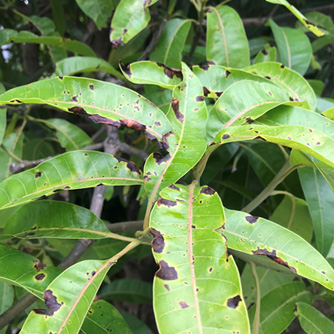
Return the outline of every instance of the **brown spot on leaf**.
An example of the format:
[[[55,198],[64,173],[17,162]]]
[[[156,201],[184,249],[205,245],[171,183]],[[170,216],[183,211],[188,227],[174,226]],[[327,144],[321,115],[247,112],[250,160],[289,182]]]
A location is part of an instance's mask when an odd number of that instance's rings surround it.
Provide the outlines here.
[[[237,308],[239,303],[241,300],[241,299],[240,295],[238,295],[232,298],[229,298],[227,301],[227,306],[230,308],[236,309]]]
[[[90,90],[94,90],[94,85],[92,84],[89,85]]]
[[[34,263],[34,267],[37,273],[38,272],[42,270],[47,266],[43,264],[39,261],[35,260],[32,262]]]
[[[266,79],[271,80],[271,77],[269,76],[265,76]]]
[[[226,70],[225,75],[226,78],[228,78],[231,73],[230,71]]]
[[[210,92],[207,88],[203,86],[203,93],[206,98],[210,93]]]
[[[223,140],[231,138],[230,137],[230,135],[228,134],[224,134],[222,137]]]
[[[159,268],[155,275],[159,278],[163,280],[174,280],[178,279],[178,275],[177,272],[174,267],[170,267],[166,261],[162,260],[159,263]]]
[[[180,112],[179,107],[179,99],[172,99],[172,101],[171,105],[175,115],[178,120],[182,123],[183,123],[184,119],[184,115]]]
[[[206,187],[203,187],[200,191],[201,194],[212,195],[215,193],[215,190],[208,186],[204,186]]]
[[[43,273],[39,273],[41,274],[37,274],[35,277],[36,280],[42,280],[47,276]]]
[[[180,191],[180,188],[174,185],[175,184],[170,184],[172,185],[168,186],[169,189],[171,189],[175,190]]]
[[[38,170],[35,174],[35,178],[38,178],[42,176],[42,173],[39,171]]]
[[[152,247],[154,252],[158,253],[162,253],[163,249],[164,249],[165,245],[164,239],[162,234],[158,231],[153,228],[151,228],[151,231],[154,237],[154,238],[152,241]]]
[[[161,126],[161,122],[156,121],[155,123],[154,121],[154,125],[157,126]]]
[[[253,139],[256,139],[264,141],[268,141],[266,139],[261,136],[258,136]]]
[[[261,51],[263,55],[268,55],[268,52],[264,49]]]
[[[78,102],[78,98],[77,100],[78,96],[78,95],[71,97],[70,101],[73,102]]]
[[[164,284],[164,286],[168,292],[169,290],[170,292],[170,288],[168,284]]]
[[[33,309],[33,310],[36,314],[40,314],[49,316],[53,316],[54,313],[59,310],[63,303],[58,303],[57,300],[56,296],[54,296],[52,291],[50,290],[46,290],[43,296],[43,297],[45,301],[45,306],[50,310],[48,311],[44,309]]]
[[[251,215],[247,216],[245,218],[248,223],[252,224],[257,222],[258,219],[259,218]]]
[[[250,124],[254,122],[254,119],[253,118],[249,116],[249,117],[246,118],[246,123]]]
[[[204,100],[203,96],[196,96],[196,100],[197,102],[201,102],[204,101]]]
[[[173,68],[169,67],[165,65],[160,62],[157,62],[157,64],[158,66],[163,68],[164,72],[165,75],[171,79],[175,76],[181,79],[182,79],[182,72],[180,70]]]
[[[189,306],[186,302],[182,301],[180,303],[179,301],[179,305],[182,307],[180,308],[188,308]]]
[[[120,58],[119,63],[119,65],[124,73],[131,78],[132,74],[131,70],[130,69],[130,65],[127,66],[123,64],[122,60]]]
[[[169,208],[177,205],[177,202],[175,201],[165,199],[161,197],[160,197],[157,202],[157,204],[158,206],[163,205],[168,207]]]
[[[81,107],[75,106],[77,107],[73,107],[68,109],[69,111],[74,113],[75,114],[83,115],[87,115],[87,112]]]
[[[154,152],[156,153],[153,153],[153,157],[157,164],[160,165],[162,163],[164,163],[170,160],[171,156],[169,154],[165,156],[164,156],[158,152]]]
[[[17,99],[13,99],[9,101],[12,103],[23,103],[23,102]]]
[[[286,67],[283,65],[279,66],[283,69]]]
[[[159,141],[158,144],[160,146],[162,146],[160,147],[166,150],[168,150],[169,146],[168,141],[167,142],[168,137],[172,135],[173,134],[172,130],[171,132],[169,132],[164,135],[163,135],[161,144]]]
[[[130,119],[122,119],[124,120],[120,120],[120,122],[121,124],[126,126],[135,130],[141,131],[145,131],[146,130],[146,126],[134,120]]]
[[[140,174],[140,171],[136,165],[131,161],[129,161],[120,157],[115,156],[115,157],[118,161],[119,162],[124,162],[128,165],[126,165],[128,169],[132,172],[134,172]]]

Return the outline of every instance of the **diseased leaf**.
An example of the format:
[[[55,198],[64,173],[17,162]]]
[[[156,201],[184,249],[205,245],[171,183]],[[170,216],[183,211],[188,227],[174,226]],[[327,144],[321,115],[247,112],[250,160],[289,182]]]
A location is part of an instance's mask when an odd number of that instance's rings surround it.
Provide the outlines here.
[[[131,40],[135,36],[139,33],[146,27],[150,20],[150,14],[148,8],[150,6],[157,2],[159,0],[121,0],[117,7],[112,20],[111,25],[111,29],[110,40],[114,48],[116,48],[125,44]]]
[[[295,317],[294,310],[296,302],[302,302],[311,303],[313,299],[312,294],[307,289],[304,283],[300,282],[291,282],[282,285],[271,291],[262,298],[261,299],[260,328],[259,333],[264,334],[281,334],[289,325]],[[249,311],[249,315],[251,324],[254,318],[255,308],[254,305]]]
[[[334,322],[327,317],[315,308],[308,304],[301,302],[297,302],[296,307],[294,312],[298,319],[303,330],[308,334],[325,334],[334,332]]]
[[[57,201],[47,201],[43,200],[36,202],[32,202],[22,206],[12,215],[8,221],[0,238],[6,237],[29,238],[53,238],[76,239],[92,239],[113,238],[116,234],[109,232],[104,222],[88,209],[69,203]],[[125,241],[128,238],[124,237]]]
[[[91,72],[102,71],[110,74],[114,76],[119,78],[123,78],[119,71],[118,71],[112,66],[107,62],[101,59],[94,57],[69,57],[57,62],[55,65],[56,66],[55,73],[53,73],[57,76],[72,75],[82,72]]]
[[[221,65],[229,67],[241,68],[250,65],[250,60],[249,47],[248,42],[242,22],[237,12],[230,7],[222,4],[216,7],[209,7],[207,15],[207,35],[206,44],[207,60],[217,65]]]
[[[224,225],[224,211],[219,197],[213,189],[206,186],[198,188],[193,184],[189,186],[183,186],[176,184],[164,189],[151,214],[150,226],[154,237],[152,244],[154,257],[159,267],[154,279],[154,309],[159,330],[167,334],[186,332],[196,328],[198,332],[231,333],[239,331],[241,333],[249,333],[247,313],[241,291],[240,282],[238,272],[232,256],[228,256],[226,252],[225,239],[216,231]]]
[[[77,263],[58,275],[46,289],[43,296],[45,303],[46,309],[33,309],[30,313],[23,326],[21,332],[23,334],[32,334],[38,332],[42,332],[49,333],[49,332],[70,334],[78,332],[100,285],[110,267],[106,261],[88,260]]]
[[[332,211],[334,203],[334,193],[325,179],[317,169],[308,167],[298,168],[298,173],[312,220],[314,229],[316,245],[317,249],[326,257],[332,244],[334,237],[334,226],[332,217],[327,213]]]
[[[283,5],[295,15],[301,23],[317,36],[319,37],[324,35],[324,33],[316,26],[310,21],[296,8],[292,5],[290,5],[288,1],[284,0],[265,0],[268,2],[276,4]]]
[[[36,258],[32,256],[17,250],[4,244],[0,243],[0,281],[21,287],[41,299],[42,299],[43,293],[45,289],[48,285],[62,270],[53,266],[47,267]]]
[[[286,66],[294,70],[302,75],[304,75],[308,68],[310,64],[312,55],[312,49],[311,44],[308,38],[304,33],[297,29],[287,28],[283,27],[279,27],[274,21],[270,19],[269,21],[271,29],[274,35],[280,57],[281,62]]]
[[[269,45],[271,44],[266,44],[264,48],[258,53],[254,60],[253,64],[268,62],[275,62],[276,60],[276,47],[272,46]]]
[[[150,55],[150,60],[162,63],[170,67],[181,68],[181,55],[189,32],[191,25],[191,20],[186,20],[178,18],[174,18],[167,22],[156,46],[152,53]]]
[[[329,289],[334,290],[334,270],[317,250],[301,237],[283,227],[268,220],[250,215],[239,211],[225,210],[226,216],[226,221],[225,228],[219,231],[227,238],[227,245],[230,251],[243,259],[251,261],[263,266],[276,270],[305,277],[318,283]]]
[[[0,96],[0,104],[20,104],[24,103],[47,104],[60,109],[73,113],[88,116],[93,122],[108,124],[118,127],[124,125],[139,130],[146,131],[151,138],[155,138],[162,139],[162,135],[171,130],[171,128],[165,115],[154,105],[135,92],[126,88],[110,83],[84,78],[64,77],[55,78],[44,80],[10,90]],[[111,98],[109,96],[117,96],[117,99]]]
[[[292,101],[307,101],[309,104],[311,109],[314,110],[316,106],[316,97],[312,88],[310,85],[301,75],[279,63],[273,62],[266,63],[255,64],[244,69],[244,70],[257,76],[263,77],[276,85],[281,88],[287,91]]]
[[[144,184],[146,192],[154,199],[156,199],[161,189],[175,182],[185,174],[200,160],[206,149],[206,130],[204,125],[207,119],[207,109],[204,101],[202,87],[199,81],[196,77],[184,63],[183,65],[183,82],[174,88],[172,104],[167,116],[173,129],[173,133],[167,133],[163,138],[163,148],[169,152],[166,156],[156,153],[151,154],[147,160],[144,167]]]
[[[86,334],[106,334],[110,333],[115,334],[131,334],[133,333],[120,313],[113,305],[103,300],[96,300],[92,305],[86,317],[82,326],[81,331]]]
[[[120,66],[125,77],[130,81],[137,84],[145,84],[156,85],[168,89],[174,89],[174,87],[180,84],[182,80],[182,75],[181,71],[173,68],[168,67],[162,63],[149,61],[141,61],[124,66],[121,62]]]
[[[89,0],[76,0],[76,2],[83,12],[94,21],[98,28],[99,29],[106,27],[108,18],[110,17],[114,8],[114,2],[109,0],[99,0],[92,2]]]
[[[43,196],[48,196],[62,190],[70,190],[94,187],[100,184],[109,185],[128,185],[141,184],[143,181],[140,172],[133,162],[119,160],[111,155],[106,153],[90,151],[73,151],[55,157],[40,164],[39,166],[12,176],[0,183],[0,209],[3,209],[23,204]]]

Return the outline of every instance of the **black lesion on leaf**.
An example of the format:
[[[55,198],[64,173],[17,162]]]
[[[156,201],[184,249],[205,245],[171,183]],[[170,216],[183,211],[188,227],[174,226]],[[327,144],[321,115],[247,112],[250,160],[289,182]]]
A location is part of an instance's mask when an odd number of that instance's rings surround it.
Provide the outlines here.
[[[45,301],[45,306],[50,310],[48,311],[44,309],[33,309],[33,311],[37,314],[45,315],[49,316],[53,316],[55,312],[59,310],[63,304],[63,301],[62,303],[58,303],[57,301],[57,297],[52,294],[54,293],[50,290],[46,290],[43,296],[43,297]]]
[[[282,70],[283,68],[284,70],[285,66],[283,64],[280,66]]]
[[[67,110],[75,114],[84,115],[91,115],[89,114],[81,107],[76,106],[71,108],[70,108]]]
[[[251,252],[255,255],[264,255],[280,265],[284,266],[291,270],[294,274],[297,274],[297,272],[295,268],[291,266],[289,266],[287,262],[277,256],[275,248],[273,251],[269,251],[266,249],[260,249],[258,246],[258,249]]]
[[[225,75],[226,78],[228,78],[231,73],[230,71],[226,70]]]
[[[241,299],[240,295],[238,295],[232,298],[229,298],[227,301],[227,306],[230,308],[236,309],[237,308],[239,303],[242,299]]]
[[[174,280],[178,279],[178,275],[177,272],[174,267],[170,267],[166,261],[162,260],[157,264],[159,264],[159,268],[155,275],[157,277],[163,280]]]
[[[159,165],[162,163],[164,163],[170,160],[171,156],[168,154],[165,156],[164,156],[158,152],[155,152],[153,155],[153,157],[156,163]]]
[[[209,64],[203,64],[198,66],[205,71],[209,70],[210,66]]]
[[[264,49],[261,51],[263,55],[268,55],[268,52]]]
[[[169,208],[177,205],[177,202],[175,201],[165,199],[161,197],[160,197],[157,202],[157,204],[158,206],[163,205],[168,207]]]
[[[180,112],[179,107],[179,99],[172,99],[172,101],[171,105],[175,115],[178,120],[182,123],[183,123],[184,119],[184,115]]]
[[[89,87],[90,90],[94,90],[94,85],[92,84],[90,84]]]
[[[131,70],[130,69],[130,65],[127,66],[123,64],[122,60],[119,60],[119,65],[124,73],[131,78],[132,74]]]
[[[200,192],[201,194],[212,195],[215,193],[215,190],[208,186],[204,187],[200,190]]]
[[[265,76],[266,79],[271,80],[271,77],[269,76]]]
[[[46,267],[46,265],[41,263],[40,261],[36,260],[34,260],[33,263],[34,263],[34,267],[37,273],[38,272],[42,270]]]
[[[42,173],[39,171],[38,170],[35,174],[35,178],[38,178],[42,176]]]
[[[74,95],[76,96],[71,97],[70,101],[73,102],[78,102],[78,95]]]
[[[181,79],[183,78],[182,72],[180,70],[173,68],[169,67],[165,65],[160,62],[157,62],[157,64],[158,66],[163,68],[164,72],[165,75],[171,79],[175,76]]]
[[[63,76],[61,76],[57,77],[61,80],[63,80]]]
[[[23,102],[17,99],[14,99],[9,101],[12,103],[23,103]]]
[[[246,118],[246,123],[249,124],[250,124],[254,122],[254,119],[253,118],[249,116],[249,117]]]
[[[266,139],[261,136],[258,136],[253,139],[256,139],[264,141],[268,141]]]
[[[168,186],[169,189],[171,189],[175,190],[180,191],[180,188],[174,185],[175,184],[170,184],[172,185]]]
[[[247,216],[245,218],[248,223],[252,224],[257,222],[258,219],[259,218],[251,215]]]
[[[143,124],[139,123],[139,122],[132,119],[122,119],[124,120],[120,120],[120,122],[121,124],[126,126],[135,130],[141,131],[145,131],[146,130],[146,126]]]
[[[185,309],[183,308],[188,308],[189,306],[186,302],[182,301],[180,303],[179,301],[179,305],[181,306],[181,308]]]
[[[313,23],[306,19],[304,19],[304,20],[306,24],[311,26],[315,26]]]
[[[210,92],[204,85],[203,88],[203,93],[206,98],[210,93]]]
[[[228,134],[224,134],[222,137],[223,140],[231,138],[230,137],[230,135]]]
[[[127,160],[120,157],[115,156],[115,157],[118,161],[119,162],[124,162],[126,163],[126,167],[132,172],[134,172],[140,174],[140,170],[139,169],[135,164],[134,162],[130,161]]]
[[[165,284],[164,286],[168,292],[169,290],[170,292],[170,288],[168,284]]]
[[[162,141],[160,142],[158,142],[158,146],[163,149],[167,150],[169,149],[169,145],[167,140],[169,136],[170,136],[174,133],[171,131],[169,132],[164,135],[163,134]]]
[[[204,100],[203,96],[196,96],[196,100],[197,102],[201,102],[204,101]]]
[[[152,241],[152,247],[154,252],[158,253],[162,253],[163,250],[165,246],[165,242],[162,234],[158,231],[153,228],[151,228],[151,231],[154,237],[154,238]]]
[[[41,280],[42,280],[47,276],[43,273],[39,273],[41,274],[37,274],[35,277],[35,279],[40,281]]]

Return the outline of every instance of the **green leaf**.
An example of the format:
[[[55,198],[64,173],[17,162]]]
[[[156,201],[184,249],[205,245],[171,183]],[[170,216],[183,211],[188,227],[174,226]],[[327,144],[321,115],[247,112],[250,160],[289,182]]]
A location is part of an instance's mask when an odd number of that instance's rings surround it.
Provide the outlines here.
[[[261,299],[260,327],[259,334],[281,334],[289,325],[295,317],[294,310],[296,302],[302,302],[311,303],[313,298],[312,294],[307,289],[303,282],[291,282],[282,285],[271,291],[262,298]],[[251,322],[253,321],[255,312],[255,306],[249,310],[249,315]]]
[[[20,238],[54,238],[77,239],[90,239],[113,238],[116,234],[109,232],[103,221],[87,209],[70,203],[54,201],[44,201],[32,202],[22,206],[11,216],[6,225],[3,232],[0,237],[10,236]]]
[[[161,196],[152,211],[150,225],[154,238],[152,243],[154,257],[160,268],[154,277],[153,298],[154,309],[158,327],[161,333],[164,328],[168,328],[168,333],[178,333],[190,331],[195,327],[198,331],[214,333],[232,333],[236,331],[243,333],[249,333],[248,317],[241,291],[240,282],[238,272],[232,256],[227,255],[224,237],[216,230],[224,225],[224,211],[218,194],[211,188],[206,186],[197,189],[194,184],[187,186],[182,186],[178,184],[164,189],[160,194]]]
[[[271,62],[265,63],[255,64],[244,69],[257,76],[265,78],[279,87],[286,90],[291,98],[292,101],[307,101],[309,104],[312,110],[314,110],[316,106],[316,97],[312,88],[310,85],[301,75],[279,63]]]
[[[78,263],[70,267],[55,278],[45,291],[43,297],[45,301],[46,309],[35,309],[30,313],[23,326],[21,332],[23,334],[32,334],[37,332],[41,332],[49,333],[50,331],[55,333],[60,332],[70,334],[78,333],[86,315],[99,287],[112,263],[94,260],[86,260]]]
[[[211,109],[209,115],[207,126],[208,143],[212,141],[216,135],[222,128],[226,128],[232,125],[252,124],[256,119],[264,114],[269,110],[274,108],[283,103],[289,103],[289,97],[286,91],[270,83],[252,81],[248,80],[242,80],[235,83],[226,89]],[[242,90],[243,94],[239,95]]]
[[[112,66],[107,62],[105,60],[94,57],[70,57],[59,61],[55,64],[56,68],[55,73],[56,76],[72,75],[83,72],[91,72],[102,71],[110,74],[118,78],[123,78],[123,76]]]
[[[241,19],[236,11],[230,7],[222,5],[215,7],[209,7],[207,15],[207,37],[206,42],[207,60],[217,65],[222,65],[230,67],[241,68],[247,66],[249,66],[250,62],[249,45]]]
[[[288,1],[284,0],[265,0],[268,2],[276,4],[283,5],[295,15],[301,23],[317,36],[319,37],[324,35],[324,33],[317,27],[304,16],[298,9],[291,5],[290,5]]]
[[[154,153],[150,155],[145,164],[144,169],[144,184],[146,192],[156,200],[160,190],[176,181],[185,174],[200,160],[206,149],[206,130],[204,125],[207,119],[207,109],[203,97],[203,91],[200,82],[187,66],[183,62],[183,82],[174,88],[173,95],[172,106],[169,110],[167,116],[173,129],[173,133],[169,133],[164,136],[163,143],[164,147],[168,152],[167,156],[163,156],[159,153]]]
[[[118,310],[112,305],[108,303],[103,300],[96,300],[92,305],[86,317],[82,326],[81,331],[86,334],[108,334],[112,332],[114,334],[132,334],[132,332],[124,319]]]
[[[264,267],[256,266],[255,269],[259,280],[260,286],[260,292],[261,298],[269,292],[281,285],[292,281],[294,277],[291,275],[289,275],[265,268]],[[253,274],[252,273],[250,264],[246,264],[244,268],[241,276],[241,280],[244,298],[247,306],[248,307],[252,306],[256,301],[257,296],[256,285]]]
[[[168,89],[174,89],[174,87],[180,84],[182,80],[182,75],[181,71],[173,68],[168,67],[162,63],[149,61],[140,61],[125,66],[121,63],[122,72],[127,79],[132,82],[138,84],[143,84],[156,85]]]
[[[76,0],[76,2],[83,12],[94,21],[99,30],[106,27],[108,18],[112,15],[112,11],[114,10],[114,2],[109,0],[99,0],[92,2],[88,0]]]
[[[0,209],[3,209],[23,204],[43,196],[48,196],[62,190],[70,190],[94,187],[100,184],[109,185],[127,185],[142,184],[142,180],[140,172],[134,164],[130,162],[119,160],[111,155],[106,153],[90,151],[72,151],[55,157],[40,164],[39,166],[12,176],[0,183]]]
[[[232,142],[258,139],[290,147],[311,155],[332,167],[334,167],[334,152],[330,150],[334,144],[333,139],[318,130],[303,126],[287,125],[274,126],[258,125],[252,125],[245,126],[245,125],[226,128],[219,132],[214,140],[214,142],[217,146],[212,145],[209,150],[214,150],[218,145]]]
[[[296,308],[294,312],[298,319],[303,330],[308,334],[325,334],[334,332],[334,322],[329,319],[323,314],[315,308],[308,304],[301,302],[296,302]]]
[[[7,122],[7,109],[5,108],[0,108],[0,145],[1,145],[5,134]],[[6,91],[2,83],[0,83],[0,94]]]
[[[226,237],[229,250],[245,260],[254,262],[263,266],[276,270],[305,277],[318,283],[329,289],[334,290],[334,270],[323,257],[320,253],[301,237],[279,225],[268,220],[250,215],[239,211],[225,210],[226,216],[226,220],[225,229],[220,229],[220,232]]]
[[[263,50],[260,51],[255,58],[253,64],[268,62],[275,62],[276,60],[276,47],[272,46],[269,45],[271,44],[266,44]]]
[[[42,299],[43,293],[48,284],[61,272],[61,269],[54,267],[46,267],[37,258],[17,250],[4,244],[0,243],[0,281],[12,284],[23,288],[29,292]]]
[[[145,0],[121,0],[117,7],[112,20],[111,25],[111,29],[110,40],[114,48],[116,48],[125,44],[131,40],[135,36],[141,32],[148,24],[150,20],[150,14],[148,8],[150,6],[157,2],[159,0],[153,0],[149,1]]]
[[[12,285],[2,282],[0,282],[0,295],[2,296],[2,300],[0,304],[0,314],[2,314],[11,307],[14,301],[14,289]],[[4,327],[4,328],[0,330],[0,334],[6,334],[7,328],[7,326]]]
[[[308,206],[310,214],[312,218],[316,242],[316,246],[320,253],[326,256],[333,242],[334,228],[332,217],[327,213],[332,211],[334,203],[334,194],[332,190],[325,179],[318,170],[314,168],[304,167],[297,170]]]
[[[28,43],[43,44],[56,47],[76,53],[85,56],[96,57],[95,52],[87,45],[83,43],[78,41],[65,38],[58,36],[38,36],[28,31],[24,31],[18,32],[14,30],[8,29],[0,30],[0,45],[5,45],[11,43]]]
[[[135,279],[119,279],[111,282],[101,290],[99,294],[99,298],[104,299],[110,301],[117,301],[117,300],[130,302],[133,303],[152,303],[152,284],[147,282],[142,281]]]
[[[123,316],[131,330],[136,334],[154,334],[152,330],[143,322],[133,315],[133,314],[125,312],[126,311],[121,311],[122,316]]]
[[[50,2],[52,9],[52,15],[53,21],[56,27],[56,29],[61,36],[63,36],[64,33],[66,28],[66,17],[65,19],[63,4],[57,0],[50,0]]]
[[[288,229],[297,234],[310,243],[313,235],[313,230],[312,221],[308,207],[307,203],[302,199],[296,197],[290,194],[285,196],[270,218],[272,221]]]
[[[156,46],[152,53],[150,55],[150,60],[163,63],[167,66],[177,68],[181,68],[181,54],[183,50],[191,25],[191,20],[186,20],[178,18],[174,18],[167,22]]]
[[[20,104],[25,103],[46,104],[73,113],[87,116],[95,122],[100,123],[110,124],[117,127],[124,125],[140,130],[146,130],[151,137],[156,137],[161,140],[163,135],[171,129],[167,119],[161,110],[137,93],[126,88],[111,83],[99,81],[91,79],[71,77],[59,77],[45,80],[44,80],[10,90],[0,96],[0,104]],[[117,96],[117,99],[112,99],[108,96]]]
[[[297,29],[279,27],[274,21],[270,19],[269,21],[272,31],[274,35],[280,57],[281,62],[286,66],[294,70],[302,75],[304,75],[308,68],[310,64],[312,55],[312,49],[311,44],[308,38],[304,33]]]

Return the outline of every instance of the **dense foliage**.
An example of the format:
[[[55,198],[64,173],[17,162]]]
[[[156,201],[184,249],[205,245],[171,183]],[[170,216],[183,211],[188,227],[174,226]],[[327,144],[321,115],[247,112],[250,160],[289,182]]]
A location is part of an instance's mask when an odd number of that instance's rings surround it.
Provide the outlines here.
[[[0,37],[2,51],[0,64],[0,229],[0,333],[104,333],[165,334],[188,333],[325,333],[334,333],[334,226],[332,220],[334,200],[334,24],[329,14],[334,13],[334,5],[327,1],[295,1],[294,6],[285,0],[249,0],[224,2],[201,0],[115,0],[11,1],[2,1]]]

